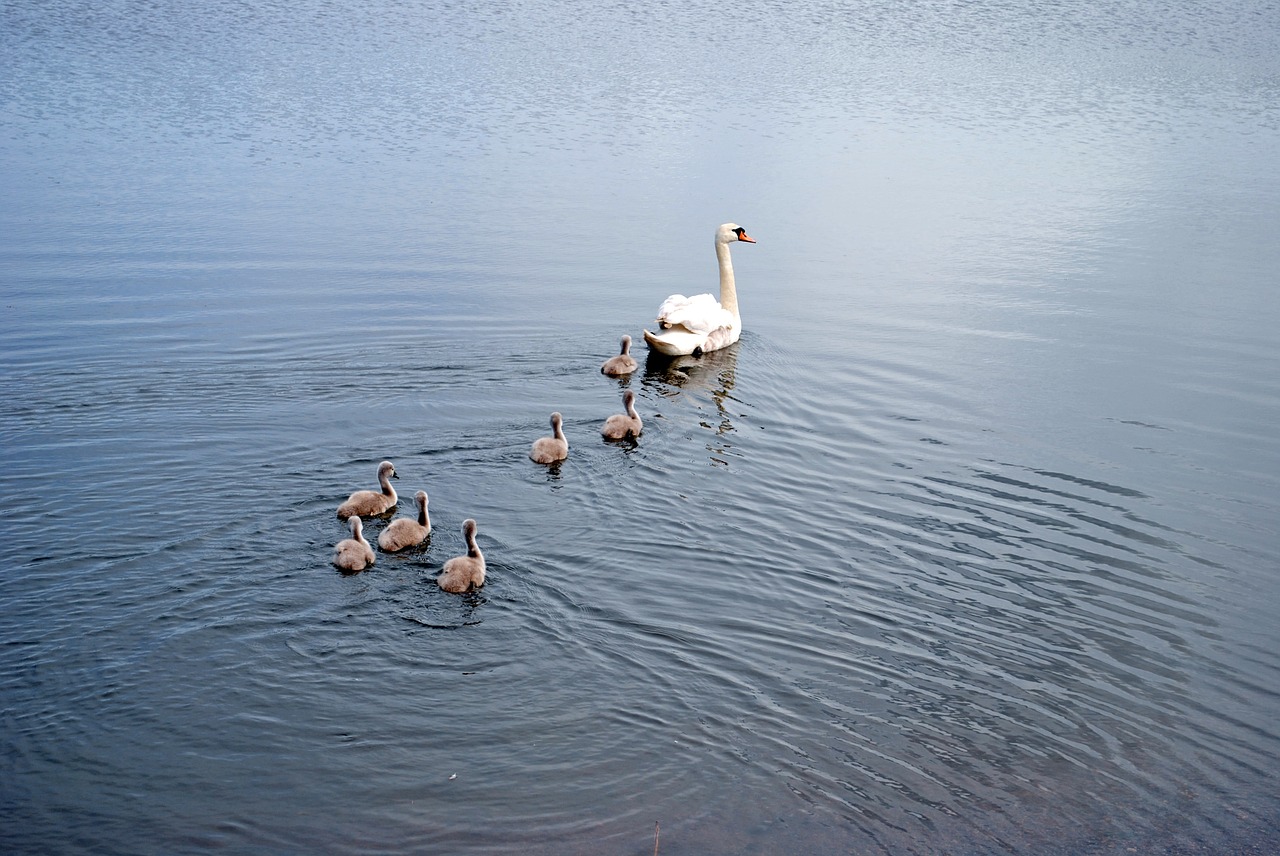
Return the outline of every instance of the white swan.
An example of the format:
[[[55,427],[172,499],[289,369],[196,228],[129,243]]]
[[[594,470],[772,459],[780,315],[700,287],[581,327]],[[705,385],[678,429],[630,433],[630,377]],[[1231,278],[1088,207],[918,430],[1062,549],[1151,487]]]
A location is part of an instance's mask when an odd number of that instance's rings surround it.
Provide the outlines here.
[[[637,361],[629,353],[632,340],[628,334],[621,337],[621,346],[619,354],[606,360],[601,367],[601,372],[606,375],[615,376],[620,376],[632,373],[637,367]]]
[[[550,417],[550,423],[554,436],[537,438],[532,445],[529,456],[533,461],[543,464],[551,464],[567,458],[569,446],[562,427],[562,415],[558,412],[553,412]]]
[[[462,530],[467,543],[468,551],[466,555],[454,557],[445,562],[441,574],[436,580],[442,590],[453,593],[462,593],[482,587],[485,581],[485,559],[476,542],[477,525],[475,519],[466,519],[463,524]]]
[[[338,518],[347,518],[353,515],[372,516],[382,515],[396,506],[398,499],[396,492],[390,483],[389,478],[398,478],[394,465],[388,461],[384,461],[379,464],[378,477],[381,487],[381,492],[369,490],[356,491],[337,509]]]
[[[362,532],[362,523],[359,516],[350,516],[349,523],[352,537],[341,541],[336,544],[334,549],[333,564],[341,570],[348,572],[357,572],[371,566],[375,563],[375,554],[371,547],[364,538]]]
[[[715,236],[715,248],[720,274],[720,291],[719,300],[710,294],[700,294],[690,297],[679,294],[668,297],[660,306],[657,315],[660,330],[657,334],[644,329],[645,341],[651,349],[668,356],[695,355],[723,348],[739,340],[741,332],[741,322],[729,246],[734,241],[755,242],[743,228],[732,222],[719,226]]]
[[[626,413],[610,415],[603,425],[601,431],[603,438],[611,440],[619,440],[632,436],[639,437],[643,427],[642,421],[634,406],[635,398],[635,393],[629,389],[624,392],[623,401]]]
[[[392,521],[378,536],[378,545],[383,551],[394,552],[421,544],[431,532],[431,524],[428,511],[428,494],[420,489],[414,496],[418,509],[416,517],[399,517]]]

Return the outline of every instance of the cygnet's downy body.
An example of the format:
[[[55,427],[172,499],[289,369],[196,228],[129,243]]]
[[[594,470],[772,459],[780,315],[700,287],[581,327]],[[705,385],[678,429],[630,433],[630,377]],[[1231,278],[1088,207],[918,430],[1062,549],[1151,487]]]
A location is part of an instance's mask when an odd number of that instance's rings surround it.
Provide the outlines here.
[[[349,523],[352,537],[341,541],[334,548],[333,565],[345,572],[358,572],[372,566],[375,562],[375,554],[368,542],[364,538],[362,531],[362,522],[359,516],[350,516]]]
[[[621,339],[621,349],[619,354],[606,360],[601,367],[601,372],[606,375],[615,376],[623,376],[634,372],[637,367],[637,361],[629,353],[632,339],[629,335],[624,335]]]
[[[431,526],[428,510],[428,496],[425,491],[420,490],[414,495],[418,510],[416,517],[401,517],[394,520],[378,535],[378,548],[388,552],[394,552],[421,544],[431,532]]]
[[[615,414],[608,417],[601,430],[602,435],[605,439],[616,440],[639,436],[643,427],[643,423],[634,405],[635,395],[631,389],[624,392],[623,401],[626,412],[622,414]]]
[[[356,515],[366,517],[379,516],[395,508],[398,497],[389,480],[391,478],[398,478],[393,464],[387,460],[379,464],[378,475],[381,491],[361,490],[354,492],[337,510],[338,517],[343,519]]]
[[[437,580],[439,587],[446,592],[463,593],[477,589],[484,585],[486,568],[485,559],[476,541],[477,525],[475,519],[468,519],[464,521],[462,529],[468,548],[467,554],[449,559],[444,565],[441,573]]]
[[[563,421],[560,412],[553,412],[550,417],[550,422],[553,432],[553,436],[537,438],[532,445],[529,456],[533,461],[543,464],[550,464],[567,458],[569,449],[568,442],[563,430]]]

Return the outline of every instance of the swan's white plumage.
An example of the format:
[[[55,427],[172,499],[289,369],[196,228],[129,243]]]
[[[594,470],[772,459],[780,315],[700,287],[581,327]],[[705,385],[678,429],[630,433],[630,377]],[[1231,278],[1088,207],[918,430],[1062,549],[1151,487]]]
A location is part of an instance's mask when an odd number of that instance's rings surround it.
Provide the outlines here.
[[[733,223],[725,223],[718,228],[715,237],[715,248],[720,274],[720,298],[707,293],[688,296],[681,294],[671,295],[660,305],[657,315],[659,332],[644,331],[644,338],[651,349],[668,356],[678,356],[717,350],[738,341],[742,327],[736,292],[736,283],[728,244],[736,241],[755,242],[743,228]]]
[[[716,297],[707,292],[689,297],[681,294],[670,295],[660,306],[657,315],[660,323],[668,327],[682,326],[690,332],[708,335],[716,329],[732,326],[735,322],[734,314],[723,308]]]

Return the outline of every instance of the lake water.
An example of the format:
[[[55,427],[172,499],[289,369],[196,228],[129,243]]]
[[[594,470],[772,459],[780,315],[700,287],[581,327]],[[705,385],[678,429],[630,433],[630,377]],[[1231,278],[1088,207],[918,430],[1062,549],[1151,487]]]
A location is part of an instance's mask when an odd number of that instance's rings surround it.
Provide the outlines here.
[[[1280,4],[1258,0],[1139,2],[518,3],[46,1],[0,7],[0,465],[8,561],[0,582],[0,847],[7,853],[160,853],[743,854],[1271,853],[1280,843],[1280,337]],[[637,338],[665,295],[716,290],[713,231],[732,220],[759,241],[732,247],[746,333],[730,350],[670,363],[648,358],[621,382],[597,372],[625,332]],[[425,488],[435,529],[427,545],[344,577],[329,564],[341,499],[374,481],[380,459],[397,464],[401,515]],[[446,595],[432,582],[475,517],[490,579],[476,595]],[[636,444],[604,444],[597,428],[633,389],[646,429]],[[526,458],[553,409],[563,412],[572,454],[554,470]]]

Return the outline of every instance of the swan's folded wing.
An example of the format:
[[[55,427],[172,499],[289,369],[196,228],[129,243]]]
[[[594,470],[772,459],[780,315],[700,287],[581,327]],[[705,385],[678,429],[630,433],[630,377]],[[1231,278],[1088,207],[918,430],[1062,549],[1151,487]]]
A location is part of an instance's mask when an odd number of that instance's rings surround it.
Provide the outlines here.
[[[682,294],[674,294],[666,298],[659,307],[657,311],[656,317],[659,322],[665,322],[669,315],[681,311],[691,299]]]
[[[672,295],[659,307],[658,320],[665,325],[673,327],[681,326],[693,332],[705,335],[721,327],[733,324],[733,315],[721,307],[717,299],[712,294],[700,294],[689,297],[678,295]]]

